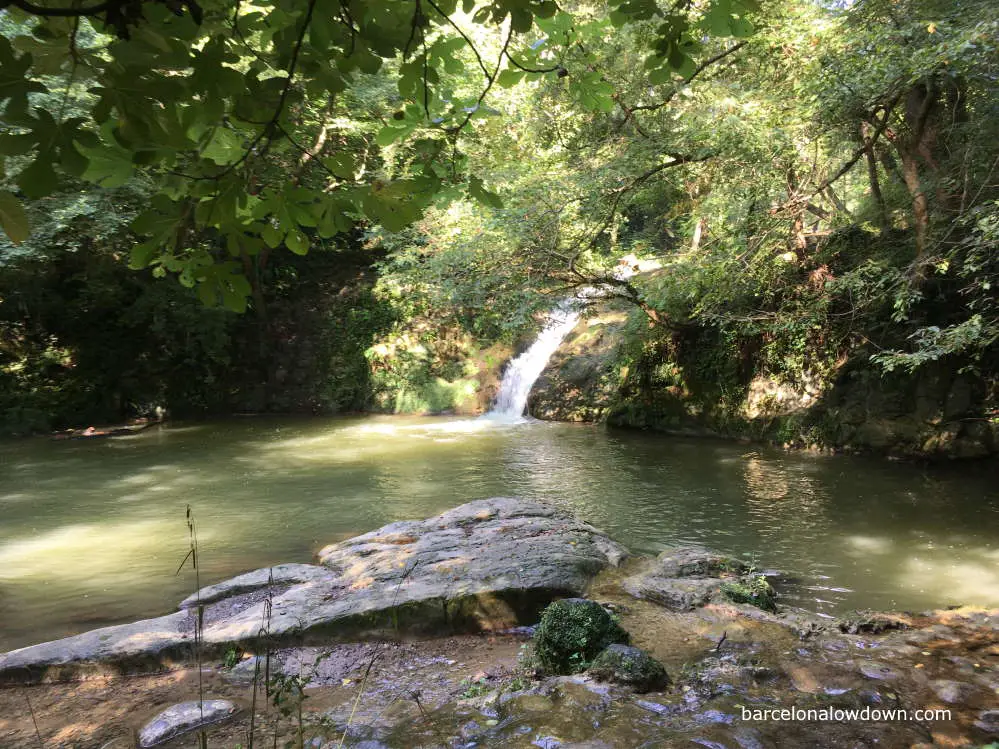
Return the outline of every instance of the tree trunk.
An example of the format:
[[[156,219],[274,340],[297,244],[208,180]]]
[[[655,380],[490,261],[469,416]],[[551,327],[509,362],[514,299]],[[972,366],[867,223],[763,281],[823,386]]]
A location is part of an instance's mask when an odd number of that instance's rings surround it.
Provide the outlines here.
[[[789,245],[800,263],[805,263],[807,242],[805,235],[805,206],[796,202],[798,183],[793,167],[788,169],[786,177],[787,181],[788,203],[795,206],[792,218],[792,224]]]
[[[825,195],[835,207],[837,211],[849,218],[853,216],[846,205],[835,191],[830,184],[824,191]]]
[[[869,126],[867,123],[861,123],[860,134],[864,149],[870,187],[872,197],[878,209],[879,223],[883,230],[887,230],[890,225],[887,207],[880,185],[878,174],[877,162]]]
[[[932,174],[939,170],[933,152],[937,137],[937,131],[933,118],[938,103],[939,91],[933,79],[914,85],[907,95],[904,116],[905,134],[890,136],[900,157],[902,168],[902,176],[911,198],[917,262],[923,259],[927,251],[928,238],[931,215],[929,200],[927,196],[923,166]]]
[[[691,252],[696,252],[699,248],[701,241],[705,222],[703,218],[699,218],[696,222],[691,243]]]
[[[901,152],[903,177],[912,199],[912,206],[917,255],[917,259],[921,259],[926,251],[929,226],[929,202],[921,183],[918,164],[914,155]]]

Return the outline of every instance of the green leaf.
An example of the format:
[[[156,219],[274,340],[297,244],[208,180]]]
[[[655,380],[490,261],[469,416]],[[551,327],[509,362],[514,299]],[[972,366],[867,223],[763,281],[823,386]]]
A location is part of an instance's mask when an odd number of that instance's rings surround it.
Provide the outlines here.
[[[523,71],[515,70],[508,68],[500,72],[496,80],[498,85],[505,88],[509,88],[519,83],[523,78],[525,74]]]
[[[739,38],[747,38],[753,35],[755,31],[755,29],[752,23],[746,19],[741,17],[739,18],[732,18],[731,21],[732,36]]]
[[[357,169],[357,158],[355,154],[346,151],[342,151],[324,159],[322,163],[335,175],[343,179],[351,179]]]
[[[133,176],[134,168],[131,162],[129,152],[122,148],[102,146],[95,148],[85,148],[76,143],[76,148],[88,162],[81,175],[82,179],[107,188],[112,188],[122,186]]]
[[[502,199],[495,193],[485,189],[482,179],[474,175],[469,178],[469,196],[482,204],[497,209],[503,209],[503,204]]]
[[[534,17],[530,10],[515,7],[511,9],[510,13],[511,19],[511,30],[517,33],[524,33],[529,32],[533,24]]]
[[[11,156],[22,155],[28,153],[34,146],[37,140],[32,134],[14,135],[16,134],[4,134],[0,136],[0,154]]]
[[[701,25],[711,34],[715,36],[726,37],[732,34],[730,23],[731,17],[727,7],[723,7],[717,3],[713,3],[701,21]]]
[[[361,203],[365,214],[373,221],[380,224],[389,231],[400,231],[418,218],[422,214],[422,209],[415,199],[413,183],[405,181],[384,184],[380,183],[373,184]]]
[[[153,257],[157,252],[159,248],[155,241],[147,241],[133,246],[130,254],[129,267],[134,270],[145,268],[152,262]],[[159,267],[158,270],[163,270]]]
[[[674,49],[670,54],[667,61],[670,67],[675,70],[679,71],[690,58],[678,49]]]
[[[270,223],[266,223],[262,229],[261,236],[266,245],[272,249],[279,247],[284,239],[285,233]]]
[[[0,226],[13,244],[18,245],[30,237],[30,228],[27,216],[21,203],[16,196],[8,191],[0,190]]]
[[[285,244],[292,252],[298,255],[307,255],[309,248],[309,238],[300,230],[296,229],[289,232],[285,238]]]
[[[650,71],[648,77],[648,82],[653,85],[658,85],[666,83],[671,80],[673,73],[668,67],[660,67]]]
[[[377,144],[383,147],[388,146],[405,137],[412,130],[409,128],[396,128],[389,126],[384,126],[377,134],[375,139]]]
[[[132,230],[139,234],[150,235],[152,241],[164,244],[174,237],[183,220],[182,216],[184,209],[184,203],[174,201],[161,194],[154,197],[150,208],[138,216],[132,223]]]
[[[202,304],[207,307],[212,307],[216,306],[218,301],[217,290],[214,284],[209,282],[203,282],[197,285],[197,293]]]
[[[202,155],[221,166],[227,165],[237,162],[244,155],[242,140],[235,132],[223,127],[217,127],[211,138],[202,151]]]
[[[684,60],[677,69],[678,74],[685,79],[693,75],[696,70],[696,66],[692,57],[685,55]]]
[[[42,153],[31,164],[20,173],[17,180],[17,184],[28,198],[37,199],[51,194],[58,187],[58,178],[53,166],[50,153]]]

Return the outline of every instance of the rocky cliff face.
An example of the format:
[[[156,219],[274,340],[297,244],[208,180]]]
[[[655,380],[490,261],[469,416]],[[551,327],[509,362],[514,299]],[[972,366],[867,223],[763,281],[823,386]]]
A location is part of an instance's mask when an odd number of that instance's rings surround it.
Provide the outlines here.
[[[563,342],[536,383],[528,403],[528,412],[537,418],[549,420],[584,422],[602,421],[615,403],[620,384],[620,347],[628,313],[622,310],[608,310],[602,314],[582,320]]]
[[[893,457],[963,459],[999,456],[999,420],[995,419],[996,385],[941,362],[923,367],[916,374],[884,373],[873,368],[863,352],[843,362],[831,376],[806,375],[793,380],[744,365],[736,381],[722,384],[701,373],[700,384],[678,363],[660,355],[630,350],[626,341],[626,311],[608,310],[581,322],[556,353],[534,389],[529,404],[530,414],[541,419],[598,422],[686,435],[718,436],[768,441],[792,447],[879,453]]]

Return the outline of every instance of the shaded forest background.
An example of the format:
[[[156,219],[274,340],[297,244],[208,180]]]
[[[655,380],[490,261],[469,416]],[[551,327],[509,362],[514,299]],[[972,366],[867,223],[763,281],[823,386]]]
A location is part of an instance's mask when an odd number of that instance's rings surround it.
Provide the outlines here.
[[[50,168],[52,184],[36,189],[42,143],[29,140],[43,112],[61,124],[96,109],[100,96],[66,53],[36,74],[48,89],[30,94],[33,121],[6,113],[0,193],[22,204],[31,235],[0,239],[0,434],[23,434],[149,415],[157,405],[180,417],[245,412],[473,412],[485,406],[503,363],[532,337],[554,301],[589,286],[605,294],[590,316],[618,311],[613,344],[582,380],[561,382],[565,398],[600,399],[601,409],[548,407],[549,415],[665,429],[702,425],[713,431],[807,445],[885,447],[905,441],[913,452],[981,456],[997,451],[999,239],[999,19],[992,3],[868,0],[845,5],[782,0],[732,6],[723,18],[709,5],[683,4],[679,20],[652,2],[523,4],[530,17],[478,18],[455,9],[424,31],[422,55],[441,69],[436,81],[412,72],[421,54],[405,42],[410,10],[401,15],[398,48],[379,52],[380,62],[344,72],[342,89],[305,70],[293,82],[280,136],[261,158],[247,159],[254,131],[225,112],[199,135],[197,157],[248,192],[278,205],[238,238],[207,209],[167,251],[156,244],[163,192],[178,164],[103,151],[82,173]],[[99,60],[141,43],[89,26],[63,26],[63,38],[38,19],[3,11],[0,28],[9,59],[31,52],[37,69],[66,38]],[[266,17],[232,51],[229,70],[249,70],[269,48]],[[210,205],[219,195],[191,190],[175,204]],[[786,389],[812,404],[795,410],[779,403]],[[673,47],[663,47],[663,25],[684,28]],[[614,274],[623,260],[646,269],[624,280]],[[129,147],[128,135],[103,133],[104,146]],[[315,21],[288,11],[291,27],[307,29]]]

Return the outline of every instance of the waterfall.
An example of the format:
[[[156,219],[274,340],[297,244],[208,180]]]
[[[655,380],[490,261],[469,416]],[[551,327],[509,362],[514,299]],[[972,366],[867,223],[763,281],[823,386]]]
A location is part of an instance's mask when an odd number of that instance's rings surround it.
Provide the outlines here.
[[[576,299],[565,299],[553,309],[545,326],[531,346],[519,356],[510,361],[504,373],[496,400],[488,416],[510,419],[518,419],[524,414],[531,389],[547,365],[549,360],[564,339],[577,323],[580,317]]]

